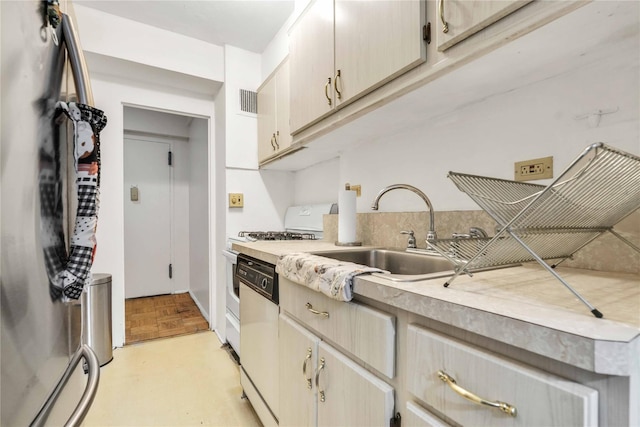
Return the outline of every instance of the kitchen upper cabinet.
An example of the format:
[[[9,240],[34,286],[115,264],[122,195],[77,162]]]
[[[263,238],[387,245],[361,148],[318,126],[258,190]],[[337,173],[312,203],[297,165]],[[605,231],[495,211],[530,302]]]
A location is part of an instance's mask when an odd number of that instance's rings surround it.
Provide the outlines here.
[[[418,0],[402,1],[387,0],[379,1],[316,0],[300,18],[290,33],[289,57],[291,62],[291,129],[294,134],[331,113],[336,109],[357,99],[392,79],[425,61],[426,45],[422,38],[422,26],[424,22],[424,4]]]
[[[290,110],[289,105],[289,62],[285,59],[276,70],[263,84],[258,90],[258,159],[259,163],[280,153],[290,146],[292,141],[289,123]]]
[[[316,0],[300,18],[290,33],[289,42],[289,54],[291,78],[290,85],[290,100],[291,112],[290,123],[292,133],[310,123],[330,113],[334,109],[333,84],[334,75],[333,44],[333,21],[334,9],[333,0]]]
[[[335,426],[340,425],[363,426],[388,426],[393,415],[394,403],[394,392],[392,387],[363,368],[296,322],[285,314],[281,314],[279,323],[280,375],[280,401],[288,403],[281,406],[279,421],[279,426]]]
[[[409,325],[407,336],[407,391],[429,407],[461,425],[490,426],[592,426],[598,424],[598,391],[580,384],[511,360],[415,325]]]
[[[527,4],[533,0],[481,0],[438,0],[438,16],[436,28],[438,50],[443,51],[451,47]]]

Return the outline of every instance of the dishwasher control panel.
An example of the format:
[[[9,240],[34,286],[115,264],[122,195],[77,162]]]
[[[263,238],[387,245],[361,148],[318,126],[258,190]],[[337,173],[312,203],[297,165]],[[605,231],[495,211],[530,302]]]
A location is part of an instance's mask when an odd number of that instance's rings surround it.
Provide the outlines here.
[[[278,302],[278,283],[274,265],[240,254],[237,259],[236,276],[240,281],[264,296],[268,299],[277,304]]]

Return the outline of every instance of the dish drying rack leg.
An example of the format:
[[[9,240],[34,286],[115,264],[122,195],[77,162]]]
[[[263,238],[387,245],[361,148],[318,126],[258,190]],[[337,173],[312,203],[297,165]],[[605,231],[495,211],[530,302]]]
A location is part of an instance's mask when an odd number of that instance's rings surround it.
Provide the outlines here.
[[[593,306],[581,295],[574,289],[564,280],[558,275],[556,271],[552,268],[541,258],[524,243],[519,237],[512,233],[509,233],[512,237],[522,245],[524,249],[528,251],[537,262],[541,265],[549,272],[558,280],[568,289],[584,304],[588,307],[593,315],[597,318],[602,318],[603,314],[597,309]]]

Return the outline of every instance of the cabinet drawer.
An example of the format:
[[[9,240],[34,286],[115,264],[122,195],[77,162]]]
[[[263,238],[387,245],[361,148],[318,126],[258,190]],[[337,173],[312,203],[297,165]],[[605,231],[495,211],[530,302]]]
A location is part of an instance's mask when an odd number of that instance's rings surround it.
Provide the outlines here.
[[[280,277],[280,308],[297,319],[308,328],[347,351],[389,378],[394,378],[395,362],[395,317],[385,313],[357,303],[333,300],[320,293]],[[314,314],[311,310],[329,314]]]
[[[407,385],[409,393],[461,425],[498,426],[576,426],[597,425],[598,394],[595,390],[471,346],[414,325],[409,325],[407,339]],[[516,408],[516,415],[512,416],[496,408],[471,402],[455,392],[451,386],[440,378],[439,371],[449,375],[459,387],[489,402],[502,402]]]
[[[449,425],[413,402],[407,402],[407,408],[406,415],[402,418],[403,425],[411,427],[448,427]]]

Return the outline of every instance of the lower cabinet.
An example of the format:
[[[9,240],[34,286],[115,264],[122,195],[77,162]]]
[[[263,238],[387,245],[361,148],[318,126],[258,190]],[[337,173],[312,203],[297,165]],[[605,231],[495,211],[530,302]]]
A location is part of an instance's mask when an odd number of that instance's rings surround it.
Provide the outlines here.
[[[282,312],[279,317],[280,391],[280,409],[279,426],[387,426],[394,414],[394,391],[392,387],[366,370]]]
[[[409,325],[407,333],[407,389],[415,398],[434,410],[461,425],[470,426],[591,426],[598,424],[598,391],[591,388],[486,351],[415,325]],[[429,420],[416,425],[438,425]],[[419,408],[413,404],[413,417]]]

